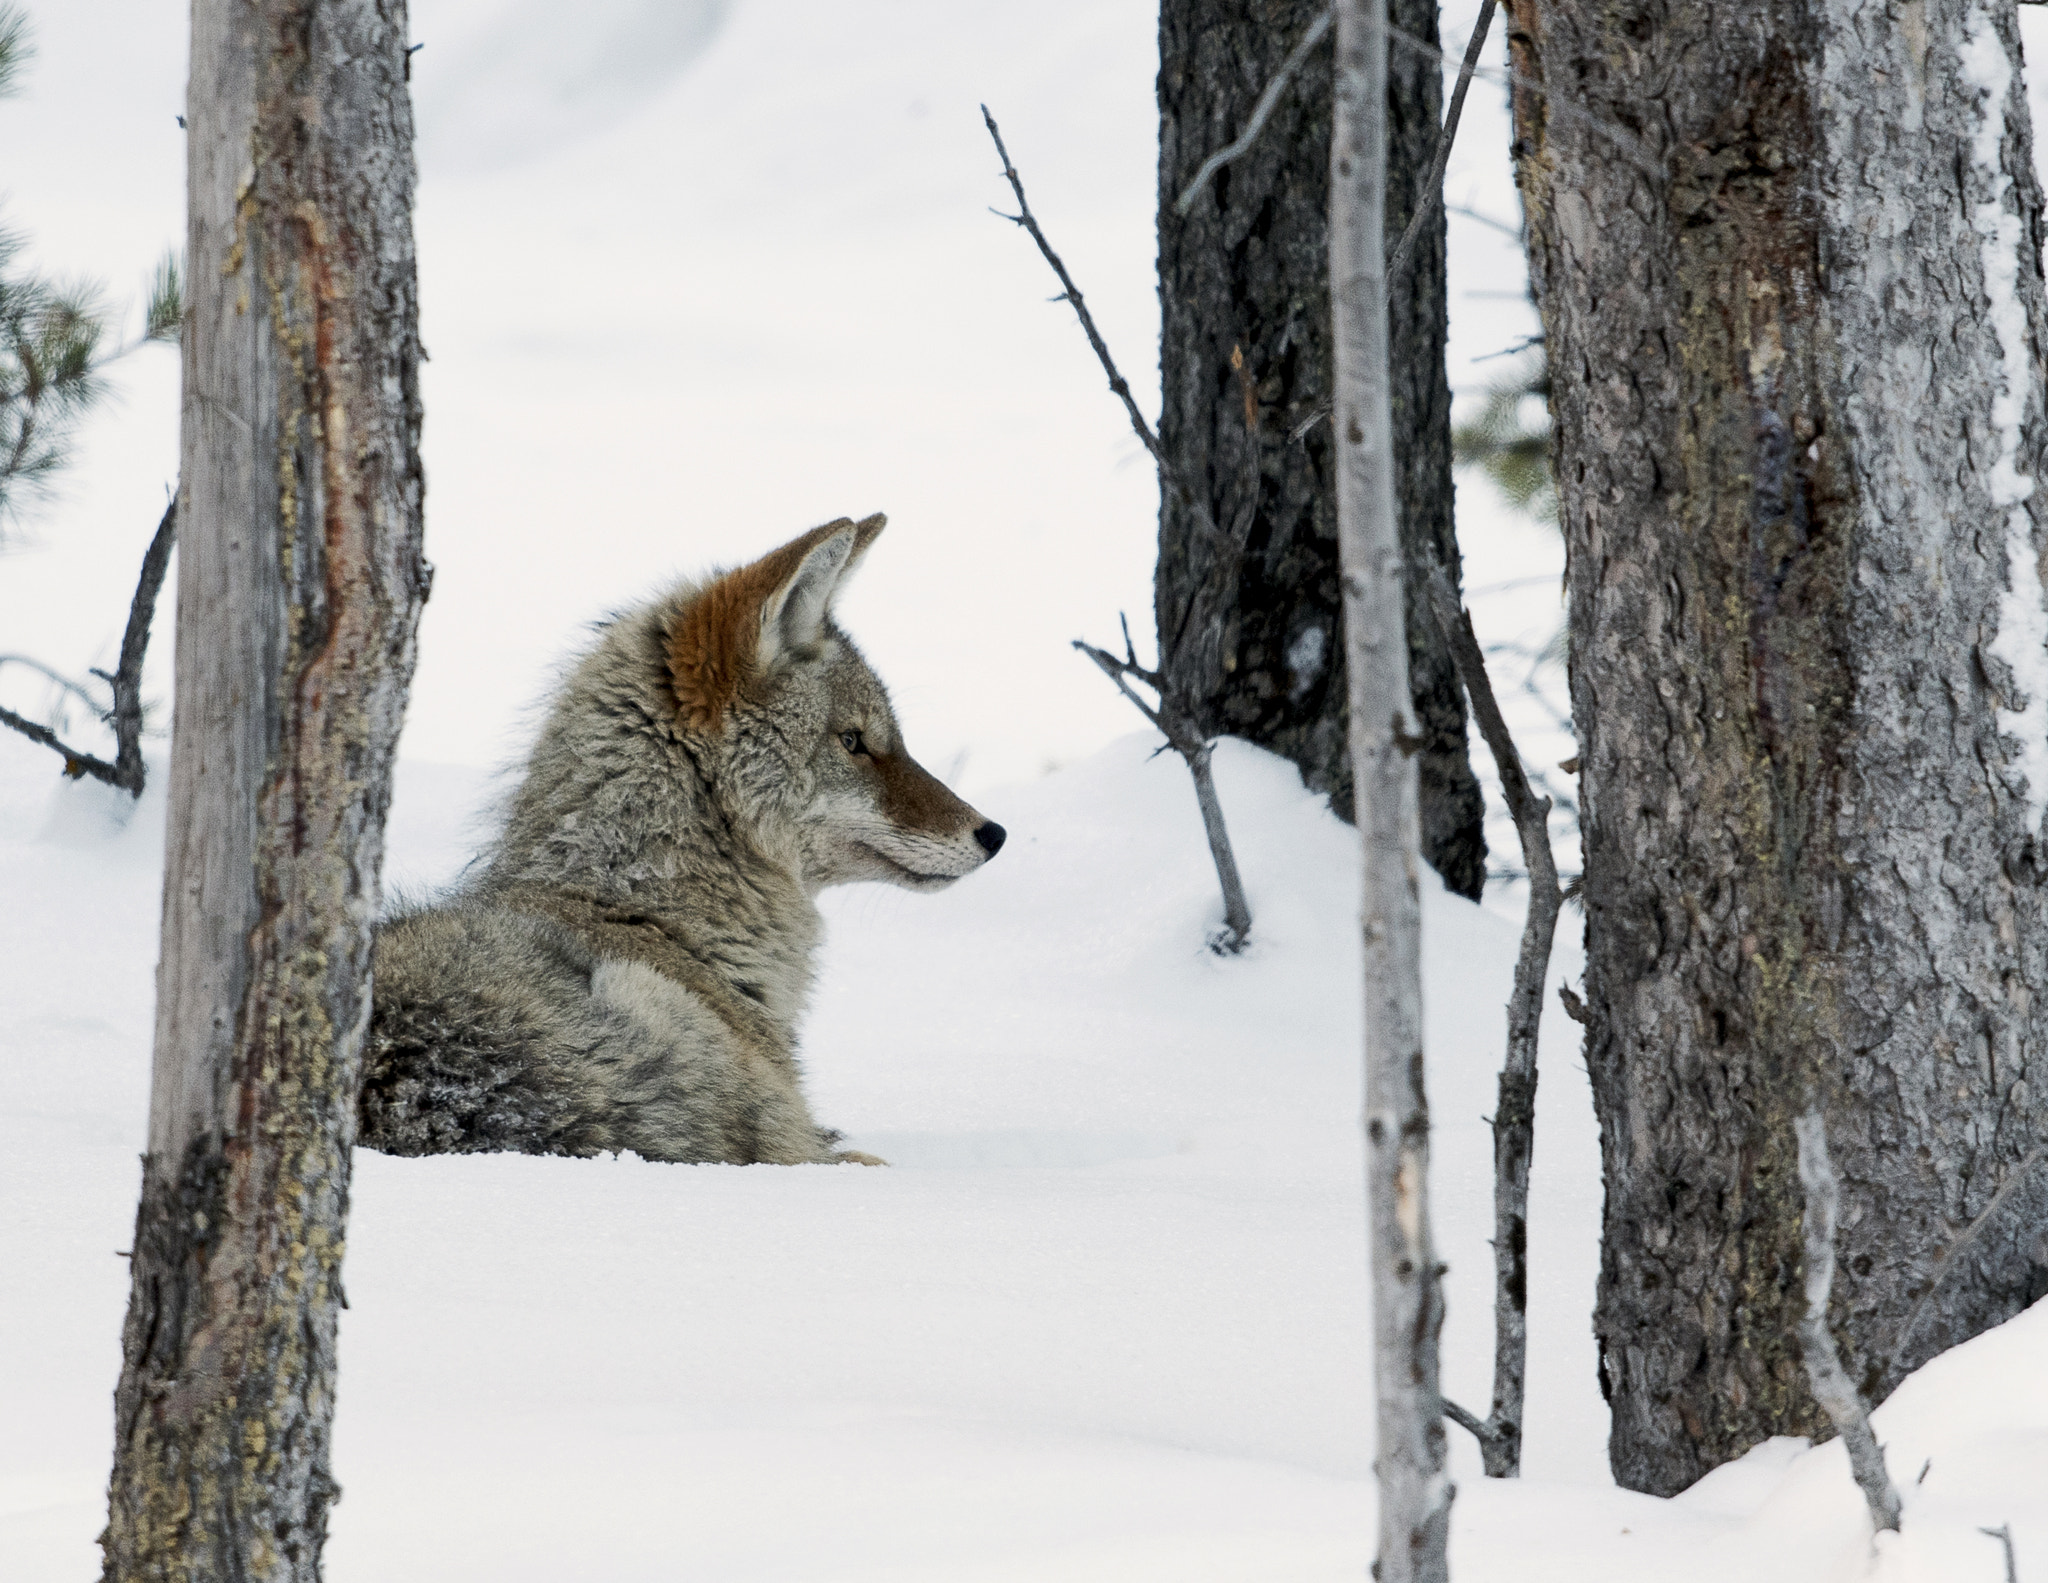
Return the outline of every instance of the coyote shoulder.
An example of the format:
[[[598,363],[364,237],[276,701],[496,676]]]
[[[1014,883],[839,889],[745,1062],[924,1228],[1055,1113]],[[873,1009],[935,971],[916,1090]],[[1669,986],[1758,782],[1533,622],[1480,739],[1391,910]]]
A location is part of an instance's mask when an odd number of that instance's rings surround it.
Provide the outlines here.
[[[799,1163],[852,1158],[813,1120],[801,1089],[796,1041],[822,925],[813,899],[824,886],[864,879],[935,891],[988,861],[1005,836],[908,755],[882,684],[832,619],[834,599],[885,523],[882,516],[826,523],[745,568],[686,585],[609,623],[554,696],[499,835],[456,891],[433,905],[400,911],[380,927],[358,1141],[394,1154],[500,1151],[585,1155],[622,1149],[666,1161]]]

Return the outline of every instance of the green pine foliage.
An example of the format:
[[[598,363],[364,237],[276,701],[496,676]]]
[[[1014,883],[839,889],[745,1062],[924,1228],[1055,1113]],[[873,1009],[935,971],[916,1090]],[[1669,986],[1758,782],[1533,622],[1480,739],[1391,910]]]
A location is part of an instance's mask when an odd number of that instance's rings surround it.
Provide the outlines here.
[[[1525,359],[1508,374],[1488,387],[1479,412],[1453,430],[1453,452],[1456,463],[1479,467],[1517,510],[1554,526],[1557,520],[1557,501],[1550,465],[1550,437],[1547,407],[1549,394],[1547,369],[1539,348],[1532,358]]]
[[[15,266],[23,244],[19,233],[0,231],[0,520],[18,520],[26,507],[47,492],[52,476],[67,462],[76,425],[106,391],[99,369],[105,317],[98,291],[88,282],[52,282]]]
[[[28,19],[18,6],[0,4],[0,97],[6,97],[17,91],[19,74],[33,52],[30,40]]]
[[[182,317],[181,273],[177,254],[166,253],[147,284],[142,333],[131,342],[107,349],[109,315],[102,290],[95,281],[50,279],[21,264],[26,239],[17,231],[0,226],[0,542],[48,492],[55,475],[68,463],[77,426],[106,393],[105,368],[140,345],[177,341]],[[0,0],[0,98],[18,91],[22,69],[33,52],[27,17],[19,7]]]

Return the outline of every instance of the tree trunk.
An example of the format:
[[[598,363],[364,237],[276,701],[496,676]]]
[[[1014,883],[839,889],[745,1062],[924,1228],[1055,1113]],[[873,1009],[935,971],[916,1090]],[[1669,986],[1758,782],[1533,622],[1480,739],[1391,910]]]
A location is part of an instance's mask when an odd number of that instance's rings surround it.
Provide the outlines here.
[[[1288,757],[1346,819],[1353,817],[1331,425],[1324,419],[1295,440],[1296,429],[1330,405],[1333,377],[1327,264],[1331,103],[1328,44],[1308,57],[1252,149],[1219,172],[1184,219],[1174,203],[1207,156],[1240,134],[1264,86],[1323,7],[1319,0],[1161,0],[1159,96],[1161,119],[1159,239],[1163,404],[1160,433],[1165,451],[1232,543],[1219,545],[1172,496],[1163,494],[1155,604],[1163,672],[1195,709],[1202,733],[1238,735]],[[1454,891],[1476,898],[1484,879],[1483,807],[1466,748],[1464,704],[1447,650],[1428,617],[1422,570],[1432,553],[1457,572],[1453,527],[1443,223],[1440,212],[1423,230],[1392,294],[1393,430],[1407,582],[1409,669],[1420,734],[1422,852]],[[1412,50],[1396,49],[1388,81],[1388,236],[1398,237],[1420,196],[1440,121],[1440,65]],[[1438,37],[1433,0],[1391,0],[1391,21],[1432,43]]]
[[[1385,275],[1386,41],[1379,0],[1341,0],[1336,9],[1334,116],[1330,151],[1329,278],[1332,284],[1335,459],[1349,690],[1349,730],[1363,864],[1365,1131],[1373,1313],[1379,1583],[1444,1583],[1452,1488],[1447,1477],[1437,1354],[1444,1305],[1427,1204],[1429,1123],[1423,1077],[1417,776],[1407,663],[1411,649],[1397,520]]]
[[[328,1469],[336,1310],[389,776],[428,573],[422,557],[410,106],[404,82],[406,15],[399,0],[196,0],[188,100],[189,223],[174,730],[151,1123],[134,1245],[105,1554],[106,1579],[316,1578],[334,1484]]]
[[[2040,1291],[2048,1179],[2033,1148],[2048,1121],[2048,943],[2041,822],[2048,805],[2048,658],[2034,480],[2043,475],[2041,216],[2012,10],[1977,0],[1920,0],[1880,20],[1846,0],[1774,0],[1749,8],[1512,0],[1514,64],[1560,97],[1516,91],[1517,152],[1548,352],[1569,573],[1573,703],[1581,743],[1590,1069],[1601,1127],[1607,1203],[1596,1323],[1619,1482],[1666,1495],[1773,1434],[1827,1432],[1799,1365],[1802,1245],[1794,1118],[1819,1101],[1842,1185],[1841,1264],[1830,1313],[1850,1375],[1874,1401],[1926,1357],[2010,1316]]]

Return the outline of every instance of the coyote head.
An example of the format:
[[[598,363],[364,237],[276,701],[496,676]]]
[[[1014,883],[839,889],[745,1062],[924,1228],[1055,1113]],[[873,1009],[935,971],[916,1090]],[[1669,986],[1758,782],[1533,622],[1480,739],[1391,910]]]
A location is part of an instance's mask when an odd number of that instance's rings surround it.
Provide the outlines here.
[[[1002,847],[1006,832],[953,794],[909,755],[882,683],[833,621],[832,603],[886,522],[878,515],[823,524],[757,561],[680,595],[668,616],[667,666],[684,733],[709,747],[723,798],[735,820],[757,829],[789,832],[809,887],[877,879],[915,890],[936,890],[982,865]]]

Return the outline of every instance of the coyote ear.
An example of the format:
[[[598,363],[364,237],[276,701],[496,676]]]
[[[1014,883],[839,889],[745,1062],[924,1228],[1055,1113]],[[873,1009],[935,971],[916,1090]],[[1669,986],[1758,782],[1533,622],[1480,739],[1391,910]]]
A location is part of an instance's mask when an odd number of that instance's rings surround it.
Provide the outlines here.
[[[674,615],[668,649],[670,679],[680,707],[694,728],[711,729],[748,679],[765,675],[787,659],[816,647],[822,640],[833,600],[846,577],[887,521],[878,514],[858,523],[843,518],[820,526],[748,566],[721,576]]]

